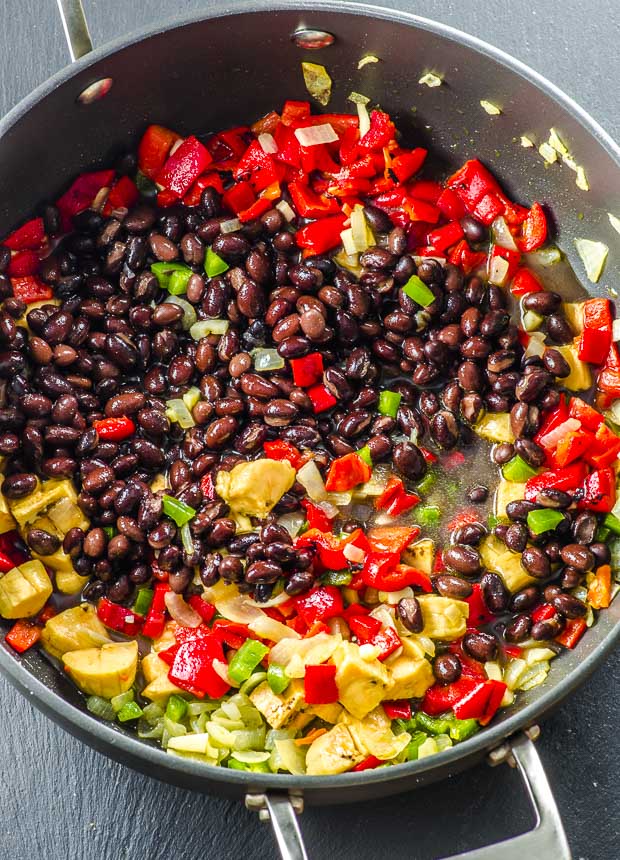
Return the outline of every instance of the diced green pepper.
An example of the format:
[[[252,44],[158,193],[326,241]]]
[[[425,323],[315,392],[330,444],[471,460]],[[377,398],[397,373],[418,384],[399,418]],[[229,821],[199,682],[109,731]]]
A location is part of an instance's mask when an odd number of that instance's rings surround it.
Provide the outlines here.
[[[407,756],[408,760],[417,760],[418,756],[418,751],[421,745],[427,740],[428,736],[425,732],[420,731],[416,731],[412,736],[407,748]]]
[[[249,678],[256,667],[269,651],[268,647],[257,641],[252,639],[247,639],[234,656],[229,664],[228,671],[230,678],[236,683],[241,684]]]
[[[559,511],[546,508],[530,511],[527,516],[527,523],[528,527],[534,534],[538,535],[556,528],[564,519],[564,515]]]
[[[191,269],[187,268],[186,270],[173,272],[170,276],[167,287],[168,292],[172,295],[181,295],[185,293],[187,289],[187,285],[192,273]]]
[[[435,297],[433,293],[429,288],[417,275],[413,275],[402,288],[405,294],[414,301],[423,307],[427,307],[435,301]]]
[[[366,445],[356,451],[357,455],[369,466],[372,468],[373,464],[369,447]]]
[[[180,527],[189,522],[196,514],[196,510],[190,506],[169,495],[163,495],[163,513],[170,518]]]
[[[616,535],[620,535],[620,520],[614,514],[610,513],[605,516],[603,522],[603,526],[607,528],[611,532]]]
[[[230,769],[260,773],[271,773],[270,769],[267,762],[262,762],[250,764],[237,761],[236,759],[230,758],[226,766]]]
[[[270,663],[267,672],[267,681],[272,691],[277,694],[283,693],[289,685],[291,679],[287,674],[284,667],[279,664],[274,663]]]
[[[598,542],[606,542],[611,532],[609,528],[603,525],[599,526],[596,532],[595,539]]]
[[[439,507],[431,505],[427,505],[417,509],[416,518],[418,523],[423,526],[433,526],[438,524],[441,519],[441,510]]]
[[[159,285],[162,289],[169,290],[169,286],[172,274],[177,272],[182,273],[188,273],[186,283],[193,272],[186,264],[170,262],[159,262],[151,265],[151,271],[156,275]]]
[[[456,742],[460,742],[466,740],[478,731],[480,727],[478,721],[474,719],[467,719],[461,720],[454,718],[451,722],[449,729],[449,734],[452,740]]]
[[[327,571],[321,578],[322,584],[340,587],[349,585],[352,579],[352,572],[345,570],[339,571]]]
[[[382,414],[394,418],[396,418],[402,396],[399,392],[395,392],[390,390],[384,390],[380,392],[377,410]]]
[[[429,492],[429,490],[433,487],[437,480],[437,475],[433,471],[429,470],[426,474],[418,483],[416,487],[417,492],[423,495]]]
[[[102,528],[104,529],[103,530],[106,535],[107,539],[110,540],[117,534],[117,529],[113,526],[106,526]]]
[[[183,717],[187,711],[187,702],[180,696],[176,694],[172,694],[168,700],[165,713],[168,718],[174,722],[179,722]]]
[[[418,728],[429,734],[434,735],[444,734],[448,733],[452,722],[451,717],[433,717],[421,712],[416,712],[416,721]]]
[[[129,690],[114,697],[109,701],[116,713],[120,712],[123,707],[134,700],[134,693],[132,689]]]
[[[154,591],[148,588],[141,588],[138,592],[133,608],[133,610],[136,614],[144,616],[147,613],[153,599]]]
[[[143,715],[143,711],[135,701],[126,703],[117,714],[117,717],[120,722],[124,722],[138,719]]]
[[[208,277],[212,278],[224,273],[229,269],[229,265],[214,251],[208,246],[205,258],[204,269]]]
[[[526,481],[537,474],[537,471],[530,466],[525,460],[518,455],[516,455],[504,465],[502,469],[502,473],[504,478],[509,481],[522,483]]]

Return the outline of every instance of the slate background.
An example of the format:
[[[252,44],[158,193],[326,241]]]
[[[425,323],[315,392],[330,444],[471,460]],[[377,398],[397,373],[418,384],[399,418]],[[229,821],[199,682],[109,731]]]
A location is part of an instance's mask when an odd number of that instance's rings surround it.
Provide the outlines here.
[[[0,856],[21,860],[159,860],[165,858],[236,860],[275,860],[276,854],[269,828],[238,804],[171,787],[133,772],[93,752],[46,719],[0,678]],[[393,860],[430,860],[511,836],[531,826],[531,817],[517,775],[509,769],[481,767],[422,791],[349,807],[306,810],[301,823],[313,860],[337,856],[365,860],[385,854]],[[617,57],[618,23],[616,0],[562,0],[512,0],[509,4],[492,0],[418,0],[416,4],[395,0],[390,4],[459,27],[506,50],[549,77],[584,106],[617,139],[620,135],[620,105],[615,84],[619,69]],[[571,701],[545,723],[538,747],[557,798],[575,860],[617,860],[620,827],[617,816],[620,747],[617,738],[620,703],[620,656],[618,652]],[[0,0],[0,114],[69,60],[54,0]],[[175,8],[164,0],[131,3],[124,0],[83,0],[95,44],[173,15]],[[184,0],[175,6],[182,13],[206,7],[200,0]]]

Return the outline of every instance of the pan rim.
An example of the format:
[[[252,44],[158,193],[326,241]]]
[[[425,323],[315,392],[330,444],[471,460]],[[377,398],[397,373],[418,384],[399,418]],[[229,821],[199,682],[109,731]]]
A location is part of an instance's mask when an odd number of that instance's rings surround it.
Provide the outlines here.
[[[308,790],[353,788],[362,784],[375,786],[390,783],[394,794],[415,777],[446,767],[446,776],[464,759],[481,756],[511,735],[534,722],[583,683],[613,649],[620,637],[619,624],[610,630],[592,652],[559,683],[554,684],[534,702],[502,722],[443,752],[428,758],[388,768],[330,776],[296,776],[281,774],[265,775],[226,769],[168,755],[165,751],[101,722],[70,704],[29,672],[25,665],[5,647],[0,648],[0,669],[8,680],[41,710],[73,734],[119,761],[129,764],[137,760],[151,768],[149,775],[174,782],[191,775],[195,790],[214,790],[214,783],[225,783],[241,790]],[[126,48],[162,33],[214,19],[272,11],[318,13],[324,12],[382,19],[428,31],[463,45],[488,57],[531,83],[569,112],[620,166],[620,147],[598,122],[574,100],[549,80],[526,64],[487,42],[451,26],[411,13],[376,5],[325,0],[303,0],[297,3],[290,0],[242,2],[231,8],[222,0],[217,0],[208,11],[175,17],[111,41],[49,78],[12,108],[0,122],[0,139],[46,95],[92,66]]]

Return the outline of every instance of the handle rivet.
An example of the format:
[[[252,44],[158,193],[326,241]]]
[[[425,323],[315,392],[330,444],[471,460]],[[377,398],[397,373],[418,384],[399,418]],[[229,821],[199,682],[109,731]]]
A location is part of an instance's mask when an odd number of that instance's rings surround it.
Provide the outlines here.
[[[107,78],[103,78],[94,82],[84,89],[77,97],[77,101],[84,105],[88,105],[105,97],[113,86],[113,79],[109,77]]]
[[[310,28],[300,28],[293,33],[291,37],[297,47],[307,50],[317,50],[328,47],[333,44],[335,40],[335,36],[329,32]]]

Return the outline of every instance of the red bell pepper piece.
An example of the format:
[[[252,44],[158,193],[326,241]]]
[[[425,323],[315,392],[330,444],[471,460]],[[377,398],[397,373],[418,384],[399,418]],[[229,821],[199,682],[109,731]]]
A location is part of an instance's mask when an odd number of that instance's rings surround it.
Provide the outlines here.
[[[200,698],[208,697],[214,699],[219,699],[230,689],[230,685],[216,672],[213,665],[216,660],[227,666],[222,644],[216,636],[207,636],[193,639],[182,643],[177,652],[172,666],[167,676],[174,684]]]
[[[218,173],[214,172],[209,172],[200,176],[192,186],[190,190],[183,198],[183,203],[187,206],[195,206],[199,205],[203,191],[208,187],[212,187],[220,194],[224,193],[223,183]]]
[[[491,689],[488,681],[481,681],[460,699],[453,704],[452,708],[455,715],[458,719],[479,719],[483,717],[488,706],[491,693]]]
[[[99,420],[92,422],[100,438],[108,441],[117,442],[124,440],[135,433],[136,426],[133,420],[125,415],[120,417],[113,417]]]
[[[393,580],[398,581],[399,577],[395,574],[396,568],[400,561],[400,554],[392,552],[370,552],[366,557],[361,574],[364,585],[381,590],[399,590],[402,586],[398,585],[393,588]],[[394,574],[393,579],[390,578],[390,574]],[[386,585],[391,587],[385,588]]]
[[[269,168],[273,165],[273,160],[270,154],[264,151],[258,140],[254,140],[248,147],[238,163],[233,173],[234,180],[249,178],[251,174],[260,169]]]
[[[39,254],[33,250],[26,249],[14,253],[11,258],[7,269],[7,273],[13,282],[14,279],[24,279],[36,275],[40,262]]]
[[[447,180],[446,184],[448,188],[455,190],[467,208],[468,212],[472,213],[477,203],[488,194],[497,195],[500,199],[504,196],[499,185],[495,178],[479,160],[473,159],[467,161],[460,169]]]
[[[437,205],[443,191],[442,187],[439,183],[429,180],[418,180],[409,185],[409,193],[410,197]],[[447,220],[458,220],[459,215],[455,217],[448,217]]]
[[[171,590],[169,585],[164,582],[159,582],[155,584],[153,598],[145,619],[142,633],[146,638],[157,639],[162,635],[164,629],[166,618],[165,594]]]
[[[372,471],[369,465],[365,462],[354,452],[334,460],[330,466],[325,484],[325,487],[328,492],[345,492],[352,489],[360,484],[365,483],[370,479]]]
[[[543,603],[534,609],[531,614],[532,620],[534,623],[538,623],[542,621],[548,620],[556,616],[556,610],[550,603]]]
[[[30,555],[24,551],[24,545],[17,531],[11,530],[0,535],[0,552],[11,561],[11,567],[17,566],[30,559]]]
[[[515,271],[510,288],[513,295],[518,297],[533,292],[539,292],[544,289],[534,274],[528,269],[521,267]]]
[[[343,552],[345,546],[349,544],[360,548],[367,552],[369,548],[368,542],[362,530],[358,529],[341,539],[330,533],[324,533],[317,530],[309,530],[295,540],[295,547],[307,546],[315,547],[317,551],[318,561],[324,568],[331,570],[342,570],[348,568],[348,561]]]
[[[327,389],[322,383],[309,387],[306,391],[312,402],[313,406],[313,410],[316,415],[330,409],[336,404],[337,400]]]
[[[162,169],[157,176],[157,183],[180,197],[187,193],[195,181],[212,161],[212,157],[206,147],[192,135],[184,140],[175,151],[173,155],[168,157]]]
[[[361,762],[356,765],[352,768],[350,772],[362,772],[370,769],[374,769],[383,763],[380,759],[372,755],[370,755]]]
[[[353,114],[333,114],[327,113],[325,114],[319,114],[311,115],[303,120],[299,120],[294,124],[296,128],[300,128],[318,125],[330,124],[339,137],[352,130],[358,132],[359,122],[357,115]]]
[[[56,205],[60,212],[61,218],[61,228],[65,231],[70,230],[72,218],[89,207],[100,190],[111,185],[114,179],[115,173],[112,169],[86,173],[79,176],[65,193],[56,201]]]
[[[377,110],[373,110],[370,116],[370,127],[366,134],[361,138],[358,145],[361,150],[376,150],[383,149],[395,136],[395,126],[388,114]]]
[[[215,606],[207,602],[200,597],[200,595],[193,595],[189,598],[188,603],[201,617],[203,621],[207,624],[212,620],[215,614]]]
[[[200,479],[200,489],[202,494],[203,500],[215,500],[215,490],[212,473],[208,472]]]
[[[479,582],[472,585],[473,591],[469,597],[465,599],[469,606],[468,626],[478,627],[488,623],[494,619],[493,614],[488,609],[483,599]]]
[[[478,688],[481,682],[472,677],[462,677],[452,684],[444,685],[437,683],[433,684],[426,692],[420,709],[425,713],[431,716],[437,716],[453,708],[454,705],[474,690]]]
[[[177,205],[179,200],[178,195],[174,192],[168,189],[164,189],[157,192],[157,205],[161,208],[165,208]]]
[[[336,200],[316,193],[307,185],[297,182],[288,183],[288,190],[292,200],[293,206],[297,213],[302,217],[311,219],[324,217],[330,215],[337,214],[340,210]]]
[[[561,469],[551,470],[542,474],[530,478],[526,483],[524,498],[528,501],[535,501],[538,494],[542,489],[553,488],[569,492],[574,491],[583,484],[585,477],[586,467],[583,462],[579,461]]]
[[[266,197],[260,197],[248,208],[242,211],[238,212],[238,217],[241,223],[248,223],[259,218],[268,211],[273,208],[273,200]]]
[[[505,283],[511,282],[518,269],[521,259],[521,253],[518,251],[493,244],[491,248],[491,252],[489,258],[489,268],[493,259],[499,256],[508,262],[508,269],[505,278]]]
[[[388,625],[382,629],[370,638],[370,643],[380,649],[377,659],[382,662],[389,656],[397,650],[402,647],[402,642],[394,628]]]
[[[391,160],[390,168],[397,178],[399,182],[403,183],[410,179],[414,174],[418,172],[424,163],[428,152],[426,149],[418,147],[409,152],[402,153]]]
[[[337,701],[339,695],[335,678],[337,669],[335,665],[329,664],[322,664],[320,665],[307,665],[305,669],[304,686],[304,698],[307,704],[328,704]]]
[[[241,181],[232,186],[224,192],[222,200],[224,206],[235,215],[250,208],[256,200],[256,195],[250,183],[246,181]]]
[[[420,533],[420,528],[416,526],[378,526],[370,529],[367,535],[367,537],[371,550],[375,552],[388,552],[401,554],[412,542]]]
[[[412,221],[416,221],[425,222],[429,224],[436,224],[441,216],[441,213],[438,207],[428,201],[415,199],[409,199],[404,202],[404,207]]]
[[[263,133],[273,133],[275,129],[281,120],[280,115],[275,111],[271,111],[254,123],[252,124],[251,128],[252,132],[258,136]]]
[[[541,440],[549,434],[553,430],[557,428],[569,418],[569,413],[568,406],[564,397],[561,397],[560,402],[554,410],[547,411],[544,415],[542,424],[537,432],[534,436],[534,441],[538,444],[542,444]]]
[[[309,102],[303,101],[287,100],[284,104],[281,116],[281,122],[285,125],[294,125],[309,118],[311,110]]]
[[[382,702],[382,706],[389,719],[400,719],[407,720],[411,719],[412,711],[411,706],[411,702],[402,698],[401,700],[386,701]]]
[[[560,439],[552,456],[553,465],[562,468],[580,458],[590,450],[594,454],[593,448],[595,441],[593,434],[587,431],[581,430],[577,430]],[[617,449],[620,450],[620,444]]]
[[[150,125],[146,130],[138,146],[138,167],[141,173],[153,181],[162,168],[174,143],[180,139],[178,134],[171,130],[159,125]]]
[[[611,331],[612,325],[612,321],[611,304],[609,300],[604,298],[593,298],[586,300],[583,304],[583,323],[585,328],[589,328],[607,330]]]
[[[131,208],[137,201],[139,197],[139,192],[137,187],[133,180],[126,176],[122,176],[118,180],[112,187],[109,193],[102,213],[106,216],[110,215],[114,210],[122,208]]]
[[[465,207],[461,199],[453,189],[449,188],[444,188],[436,202],[437,206],[446,219],[450,221],[458,220],[467,214]]]
[[[2,241],[2,244],[14,251],[29,249],[34,250],[39,249],[44,242],[46,238],[44,226],[42,218],[35,218],[28,221],[11,233],[7,238]]]
[[[486,259],[486,255],[483,251],[477,252],[471,250],[466,240],[462,239],[449,251],[448,259],[451,264],[457,266],[462,269],[465,274],[469,274],[476,269],[483,265]]]
[[[318,351],[299,358],[290,359],[290,365],[292,370],[294,385],[304,388],[312,386],[319,382],[322,378],[324,369],[323,356]]]
[[[320,586],[297,598],[295,603],[298,613],[309,627],[316,621],[323,621],[341,615],[344,608],[341,594],[338,588],[334,586]]]
[[[571,397],[569,404],[569,408],[568,412],[569,416],[580,421],[583,427],[595,433],[604,422],[603,416],[597,411],[586,403],[581,398],[575,397]]]
[[[486,682],[490,689],[490,694],[482,716],[479,719],[480,725],[485,726],[489,723],[499,708],[507,687],[505,683],[494,680],[490,680]]]
[[[244,624],[231,621],[222,618],[218,618],[213,622],[212,631],[220,640],[231,648],[238,650],[248,638],[257,640],[260,638]]]
[[[474,678],[476,680],[486,680],[487,676],[482,663],[469,656],[463,649],[462,642],[462,638],[451,642],[448,646],[449,652],[458,656],[461,664],[462,677]],[[471,630],[473,628],[467,627]]]
[[[460,241],[464,235],[462,227],[458,221],[453,221],[429,233],[428,238],[428,242],[439,251],[443,251]]]
[[[522,236],[517,242],[522,252],[530,252],[535,250],[542,246],[546,240],[547,236],[547,220],[543,208],[538,202],[534,202],[523,224],[522,231]]]
[[[347,620],[351,631],[361,643],[366,643],[370,641],[374,635],[380,631],[382,626],[380,620],[369,615],[352,615]]]
[[[523,652],[523,649],[516,645],[511,645],[503,644],[503,653],[509,657],[516,658],[520,658]]]
[[[559,635],[555,637],[555,641],[569,649],[574,649],[576,645],[587,629],[587,625],[583,618],[567,619],[565,628]]]
[[[49,619],[53,617],[58,614],[54,606],[48,603],[38,615],[37,619],[40,624],[45,625]]]
[[[592,446],[585,451],[584,459],[597,470],[612,465],[620,453],[620,439],[606,424],[601,423],[596,432],[592,440]]]
[[[583,497],[577,504],[578,509],[586,509],[599,512],[611,512],[615,504],[616,496],[615,474],[612,468],[604,468],[594,471],[586,477],[583,486]]]
[[[102,623],[111,629],[132,636],[138,635],[143,619],[128,608],[112,602],[104,597],[99,602],[97,608],[97,614]]]
[[[0,573],[4,574],[13,569],[16,565],[10,557],[3,552],[0,551]]]
[[[295,236],[297,245],[302,248],[306,248],[314,254],[320,255],[342,244],[340,235],[343,229],[346,219],[344,215],[338,215],[325,218],[308,224],[296,232]]]
[[[11,277],[12,295],[27,304],[40,301],[48,300],[53,298],[53,291],[51,287],[43,282],[34,275],[23,277]]]
[[[582,361],[595,365],[600,365],[604,363],[608,354],[611,343],[611,331],[591,328],[584,328],[578,340],[578,358]]]
[[[306,518],[310,529],[316,529],[322,532],[331,532],[332,528],[332,518],[328,517],[324,510],[307,499],[302,499],[301,504],[306,513]]]
[[[268,441],[263,444],[263,449],[267,458],[272,460],[285,461],[289,462],[293,468],[297,469],[300,463],[301,456],[299,450],[291,444],[283,440],[275,440],[273,441]]]
[[[5,640],[17,653],[23,653],[34,645],[40,639],[41,633],[41,628],[26,619],[19,619],[12,627],[6,635]]]
[[[477,202],[472,211],[472,215],[479,221],[488,226],[499,216],[503,214],[505,207],[503,202],[494,194],[490,193],[485,195]]]

